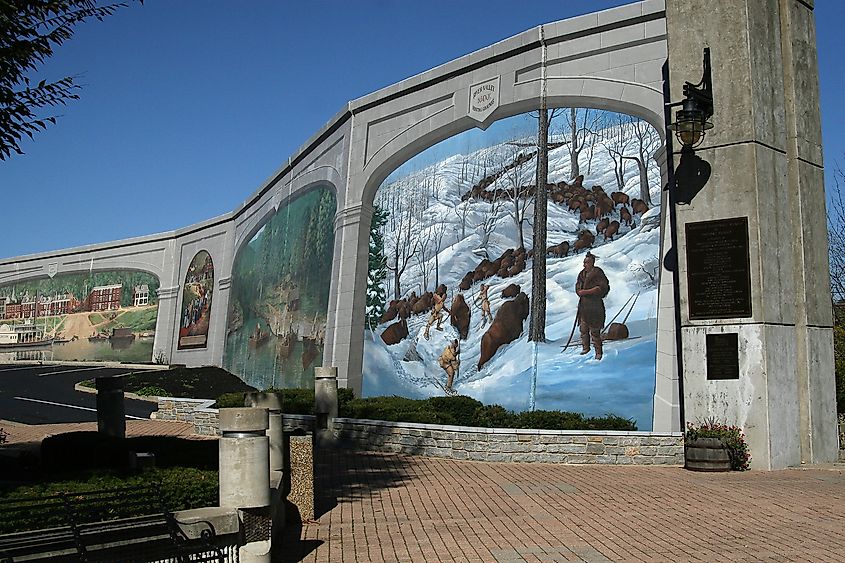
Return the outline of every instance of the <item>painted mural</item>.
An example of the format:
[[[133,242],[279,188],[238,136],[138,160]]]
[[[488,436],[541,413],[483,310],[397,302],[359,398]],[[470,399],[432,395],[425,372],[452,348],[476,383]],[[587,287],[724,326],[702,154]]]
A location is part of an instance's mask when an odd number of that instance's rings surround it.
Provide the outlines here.
[[[280,208],[239,252],[233,266],[230,305],[228,315],[224,367],[258,389],[277,388],[314,388],[314,367],[322,364],[334,239],[333,223],[336,210],[336,200],[332,190],[322,187],[311,191]]]
[[[214,269],[212,259],[207,251],[200,251],[193,259],[188,268],[183,288],[178,345],[178,349],[204,348],[207,346],[214,280]]]
[[[15,360],[110,361],[133,362],[150,362],[153,358],[153,346],[157,321],[159,280],[151,274],[131,271],[106,271],[93,273],[59,274],[54,277],[0,286],[0,359]]]
[[[534,200],[538,154],[536,112],[501,120],[485,131],[472,130],[449,139],[414,157],[388,177],[377,192],[371,236],[363,378],[363,396],[398,395],[417,398],[460,393],[513,410],[557,409],[597,416],[612,414],[634,419],[639,430],[651,430],[655,376],[657,298],[660,234],[660,175],[652,156],[662,141],[651,125],[629,116],[589,109],[554,110],[548,137],[547,217],[544,225],[534,225]],[[547,229],[545,288],[533,296],[532,271],[535,262],[532,242],[535,227]],[[529,342],[529,322],[534,299],[545,301],[545,341]]]

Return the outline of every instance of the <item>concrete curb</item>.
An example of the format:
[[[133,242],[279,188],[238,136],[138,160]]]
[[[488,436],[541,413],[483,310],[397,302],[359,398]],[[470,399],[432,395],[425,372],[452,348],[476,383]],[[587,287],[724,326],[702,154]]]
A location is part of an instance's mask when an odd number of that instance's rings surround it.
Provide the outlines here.
[[[149,402],[158,403],[158,397],[154,396],[142,396],[129,392],[124,392],[124,397],[126,398],[145,401]],[[94,394],[96,395],[97,393],[96,389],[95,389],[81,385],[81,383],[74,384],[74,390],[85,393]]]

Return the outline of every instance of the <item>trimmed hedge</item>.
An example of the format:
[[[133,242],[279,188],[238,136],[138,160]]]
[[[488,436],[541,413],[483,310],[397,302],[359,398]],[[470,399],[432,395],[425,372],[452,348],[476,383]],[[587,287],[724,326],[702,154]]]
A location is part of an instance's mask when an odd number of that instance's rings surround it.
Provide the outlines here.
[[[62,493],[79,494],[90,491],[123,487],[143,486],[153,482],[159,482],[166,507],[172,511],[219,505],[218,482],[218,475],[217,471],[183,467],[173,468],[154,468],[134,475],[123,475],[111,472],[96,471],[79,474],[75,478],[52,482],[44,482],[0,489],[0,500],[35,499]],[[58,525],[63,524],[63,517],[58,515],[56,522],[45,521],[41,518],[28,518],[23,515],[21,520],[0,519],[0,534],[48,527],[52,523]],[[123,516],[139,516],[146,512],[141,508],[135,513],[128,513]]]
[[[579,413],[560,411],[528,411],[517,413],[509,411],[498,405],[485,405],[474,399],[464,396],[437,397],[421,400],[415,400],[394,396],[357,399],[348,402],[340,410],[341,417],[399,422],[411,422],[479,427],[547,429],[552,430],[609,430],[632,431],[638,430],[635,421],[610,414],[603,417],[585,417]]]
[[[635,421],[610,414],[603,417],[586,417],[579,413],[560,411],[539,411],[514,413],[498,405],[485,405],[469,396],[441,396],[424,399],[412,399],[396,396],[389,396],[355,399],[351,389],[339,388],[339,417],[402,422],[455,425],[475,427],[548,429],[553,430],[609,430],[632,431],[638,430]],[[314,391],[306,389],[268,389],[267,391],[283,394],[283,413],[314,415]],[[217,398],[217,406],[221,408],[244,406],[243,393],[228,393]]]
[[[283,412],[287,414],[294,414],[311,415],[315,414],[315,394],[313,389],[301,389],[297,388],[285,389],[269,388],[264,392],[274,392],[282,395]],[[216,400],[216,408],[244,407],[244,393],[238,392],[236,393],[228,393],[218,396]],[[338,391],[339,407],[342,413],[345,405],[354,398],[353,390],[341,387]]]
[[[54,475],[59,475],[70,472],[98,469],[127,469],[129,461],[129,452],[149,452],[155,455],[157,468],[176,467],[192,467],[200,469],[216,470],[218,466],[218,443],[214,440],[197,440],[168,436],[140,436],[121,439],[101,435],[94,431],[89,432],[71,432],[46,437],[41,444],[41,461],[45,472]]]

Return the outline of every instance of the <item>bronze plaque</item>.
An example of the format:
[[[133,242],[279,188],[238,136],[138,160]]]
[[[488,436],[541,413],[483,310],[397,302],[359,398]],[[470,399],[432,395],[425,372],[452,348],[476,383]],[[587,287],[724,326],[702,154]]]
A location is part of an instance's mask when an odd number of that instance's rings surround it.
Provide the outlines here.
[[[707,380],[724,380],[739,379],[738,333],[723,333],[719,334],[706,334],[706,358]]]
[[[750,264],[747,216],[729,219],[685,224],[688,292],[689,297],[688,308],[690,320],[752,317]]]

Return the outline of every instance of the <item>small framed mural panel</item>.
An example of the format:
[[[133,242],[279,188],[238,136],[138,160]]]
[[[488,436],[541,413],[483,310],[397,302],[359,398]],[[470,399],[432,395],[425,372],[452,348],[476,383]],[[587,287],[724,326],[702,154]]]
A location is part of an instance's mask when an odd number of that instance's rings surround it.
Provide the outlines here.
[[[214,270],[212,258],[207,251],[200,251],[192,260],[187,271],[183,288],[178,345],[178,349],[206,348],[207,344],[211,310],[214,276]]]

